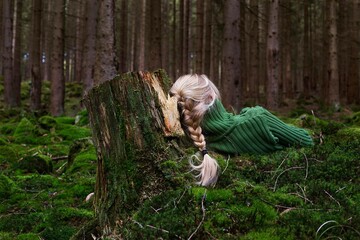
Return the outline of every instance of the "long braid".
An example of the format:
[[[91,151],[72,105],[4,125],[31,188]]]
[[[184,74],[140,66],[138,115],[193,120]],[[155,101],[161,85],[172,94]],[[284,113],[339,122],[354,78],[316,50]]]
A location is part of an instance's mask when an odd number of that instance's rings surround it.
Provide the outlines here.
[[[188,134],[193,141],[195,146],[203,153],[203,159],[202,164],[196,165],[190,160],[190,165],[192,169],[201,172],[196,176],[200,179],[198,184],[205,186],[212,185],[216,183],[219,173],[219,166],[215,159],[211,158],[207,152],[206,147],[206,142],[200,124],[204,114],[208,108],[219,95],[217,90],[213,84],[208,80],[206,76],[202,75],[201,78],[197,75],[187,75],[177,80],[170,91],[177,99],[182,118],[182,123],[185,127]],[[205,92],[200,88],[203,83],[199,81],[205,81]],[[196,99],[193,95],[197,96],[196,93],[204,99]],[[203,93],[197,93],[199,89],[203,91]],[[210,100],[211,100],[211,104],[204,102]],[[198,157],[194,155],[196,159]]]

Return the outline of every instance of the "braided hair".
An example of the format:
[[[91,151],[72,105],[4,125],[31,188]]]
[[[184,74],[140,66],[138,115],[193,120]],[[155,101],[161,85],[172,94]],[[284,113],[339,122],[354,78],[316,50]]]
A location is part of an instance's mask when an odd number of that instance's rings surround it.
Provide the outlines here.
[[[186,132],[192,140],[195,146],[202,152],[203,158],[202,163],[196,166],[191,159],[190,164],[192,169],[199,172],[197,176],[199,180],[198,184],[205,186],[212,185],[216,183],[219,173],[219,166],[216,160],[209,156],[206,147],[206,142],[200,125],[204,115],[208,109],[212,106],[216,99],[220,98],[219,92],[215,85],[204,75],[190,74],[192,75],[185,75],[176,80],[170,90],[170,95],[176,98],[181,116],[181,120]],[[194,158],[198,158],[195,154]]]

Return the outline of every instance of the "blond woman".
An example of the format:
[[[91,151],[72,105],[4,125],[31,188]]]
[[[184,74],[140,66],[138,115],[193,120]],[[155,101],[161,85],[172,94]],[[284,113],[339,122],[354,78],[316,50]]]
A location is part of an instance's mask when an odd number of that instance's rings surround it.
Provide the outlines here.
[[[202,164],[196,165],[190,161],[192,169],[198,171],[199,184],[205,186],[214,185],[218,179],[219,173],[219,166],[216,160],[208,155],[207,145],[213,150],[224,153],[233,154],[249,153],[262,154],[282,149],[285,147],[297,145],[302,146],[313,146],[313,140],[306,130],[289,125],[283,122],[265,109],[258,106],[250,108],[245,108],[237,115],[227,112],[220,100],[220,95],[218,90],[214,84],[204,75],[191,74],[193,75],[185,75],[176,80],[170,90],[170,96],[175,97],[178,103],[178,107],[181,115],[181,120],[184,130],[192,140],[194,144],[201,152],[203,156]]]

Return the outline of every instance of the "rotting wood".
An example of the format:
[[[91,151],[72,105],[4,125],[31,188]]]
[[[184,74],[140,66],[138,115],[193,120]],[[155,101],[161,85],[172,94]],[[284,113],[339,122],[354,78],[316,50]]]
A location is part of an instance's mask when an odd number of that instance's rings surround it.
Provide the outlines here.
[[[161,171],[160,164],[169,159],[176,159],[184,153],[177,150],[179,146],[174,146],[174,138],[184,136],[179,119],[176,100],[169,97],[168,93],[171,82],[163,70],[152,72],[133,72],[123,74],[101,84],[90,90],[84,98],[84,103],[88,111],[90,123],[93,134],[93,141],[97,151],[97,170],[94,205],[97,219],[100,229],[110,228],[121,225],[128,217],[130,212],[137,209],[144,200],[156,195],[169,188],[171,184]]]

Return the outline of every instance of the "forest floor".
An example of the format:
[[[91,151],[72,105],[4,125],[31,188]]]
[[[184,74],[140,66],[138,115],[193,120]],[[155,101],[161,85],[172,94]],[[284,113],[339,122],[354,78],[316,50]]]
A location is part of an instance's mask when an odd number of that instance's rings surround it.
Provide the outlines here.
[[[146,200],[119,229],[108,232],[107,239],[237,239],[341,239],[360,239],[360,113],[345,107],[336,112],[326,111],[313,101],[290,101],[276,114],[289,123],[308,129],[314,137],[315,146],[310,148],[290,148],[265,155],[245,155],[230,157],[214,153],[222,169],[219,181],[214,188],[203,188],[194,185],[192,174],[188,172],[188,164],[187,160],[173,159],[164,162],[158,167],[172,184],[172,189]],[[29,84],[24,82],[22,86],[23,109],[7,110],[0,104],[0,239],[17,239],[22,240],[43,239],[56,240],[69,239],[86,223],[95,218],[92,200],[86,201],[86,197],[94,191],[96,168],[96,151],[91,140],[91,134],[86,111],[80,107],[81,87],[76,84],[67,84],[66,104],[67,116],[51,117],[44,112],[35,114],[25,110],[28,106]],[[49,102],[49,85],[45,84],[43,102]],[[196,150],[192,149],[185,150],[190,155]]]

